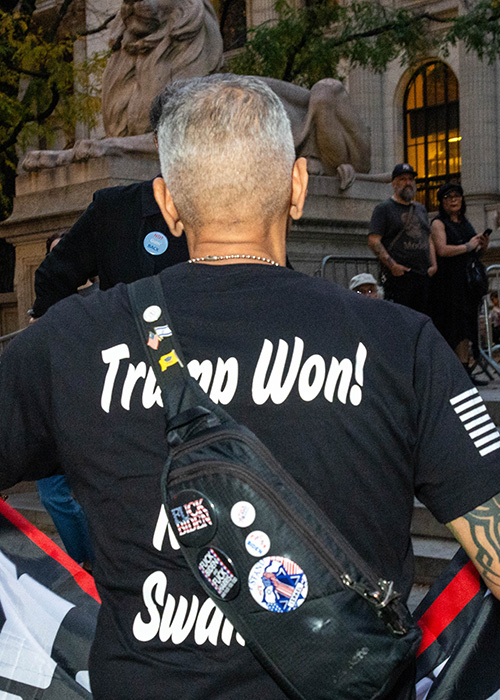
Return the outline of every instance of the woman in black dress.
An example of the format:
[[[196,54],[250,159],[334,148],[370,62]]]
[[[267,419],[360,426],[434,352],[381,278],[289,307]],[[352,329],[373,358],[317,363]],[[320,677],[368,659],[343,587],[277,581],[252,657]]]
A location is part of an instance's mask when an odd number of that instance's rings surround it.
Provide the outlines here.
[[[468,371],[469,349],[470,342],[477,343],[478,300],[471,295],[467,283],[466,268],[470,257],[488,246],[488,237],[477,233],[465,216],[466,206],[462,187],[457,183],[447,183],[439,188],[437,195],[439,203],[439,214],[432,222],[431,233],[438,258],[438,270],[432,281],[431,315],[435,325]],[[475,383],[484,383],[474,379]]]

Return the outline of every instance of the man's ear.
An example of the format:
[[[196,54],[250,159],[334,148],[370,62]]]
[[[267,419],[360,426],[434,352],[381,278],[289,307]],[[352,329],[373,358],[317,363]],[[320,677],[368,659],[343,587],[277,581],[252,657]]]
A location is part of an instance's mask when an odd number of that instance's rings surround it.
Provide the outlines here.
[[[184,226],[179,216],[170,192],[165,182],[162,177],[156,177],[153,181],[153,191],[155,199],[166,222],[169,229],[173,235],[180,237],[184,232]]]
[[[299,157],[294,164],[292,175],[292,193],[289,213],[292,218],[296,220],[301,218],[307,193],[308,178],[307,165],[307,161],[304,157]]]

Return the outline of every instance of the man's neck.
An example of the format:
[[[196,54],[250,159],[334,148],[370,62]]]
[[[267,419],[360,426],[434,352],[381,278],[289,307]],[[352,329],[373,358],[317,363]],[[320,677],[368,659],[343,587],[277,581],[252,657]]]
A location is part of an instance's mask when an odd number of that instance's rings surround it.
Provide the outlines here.
[[[412,202],[413,200],[408,201],[404,200],[397,195],[395,194],[393,194],[391,198],[396,202],[402,204],[406,206],[409,206]]]
[[[261,227],[254,222],[250,222],[246,225],[217,222],[217,225],[206,225],[196,233],[186,230],[186,235],[191,258],[197,258],[211,256],[252,255],[270,259],[282,265],[286,265],[286,220],[272,222],[266,227]],[[230,258],[223,262],[230,263],[237,263],[239,258]],[[244,262],[251,261],[247,258],[244,258]],[[254,262],[260,262],[256,258]]]

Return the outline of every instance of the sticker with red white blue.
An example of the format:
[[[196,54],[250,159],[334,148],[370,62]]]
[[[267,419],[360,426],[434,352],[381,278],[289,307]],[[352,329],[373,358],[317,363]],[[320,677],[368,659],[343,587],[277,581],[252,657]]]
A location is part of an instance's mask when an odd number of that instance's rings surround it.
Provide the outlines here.
[[[173,497],[170,504],[170,511],[179,541],[188,546],[201,546],[208,543],[213,537],[217,529],[217,521],[214,506],[206,496],[195,490],[183,490]]]
[[[239,580],[232,562],[222,551],[212,547],[208,547],[201,550],[198,556],[198,569],[204,581],[221,600],[231,600],[238,594],[240,586]]]
[[[278,556],[268,556],[258,561],[250,571],[248,579],[249,591],[256,602],[262,607],[272,612],[283,613],[293,611],[302,605],[308,595],[308,581],[305,573],[296,563],[287,558]]]

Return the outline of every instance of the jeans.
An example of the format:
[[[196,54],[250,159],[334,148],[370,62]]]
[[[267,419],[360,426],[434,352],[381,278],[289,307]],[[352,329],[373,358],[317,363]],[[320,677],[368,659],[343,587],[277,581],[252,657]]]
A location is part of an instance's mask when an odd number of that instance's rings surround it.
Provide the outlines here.
[[[67,479],[63,474],[38,480],[37,487],[41,502],[50,515],[61,538],[68,555],[78,563],[93,562],[93,551],[88,530],[86,518],[82,508],[72,495]]]

